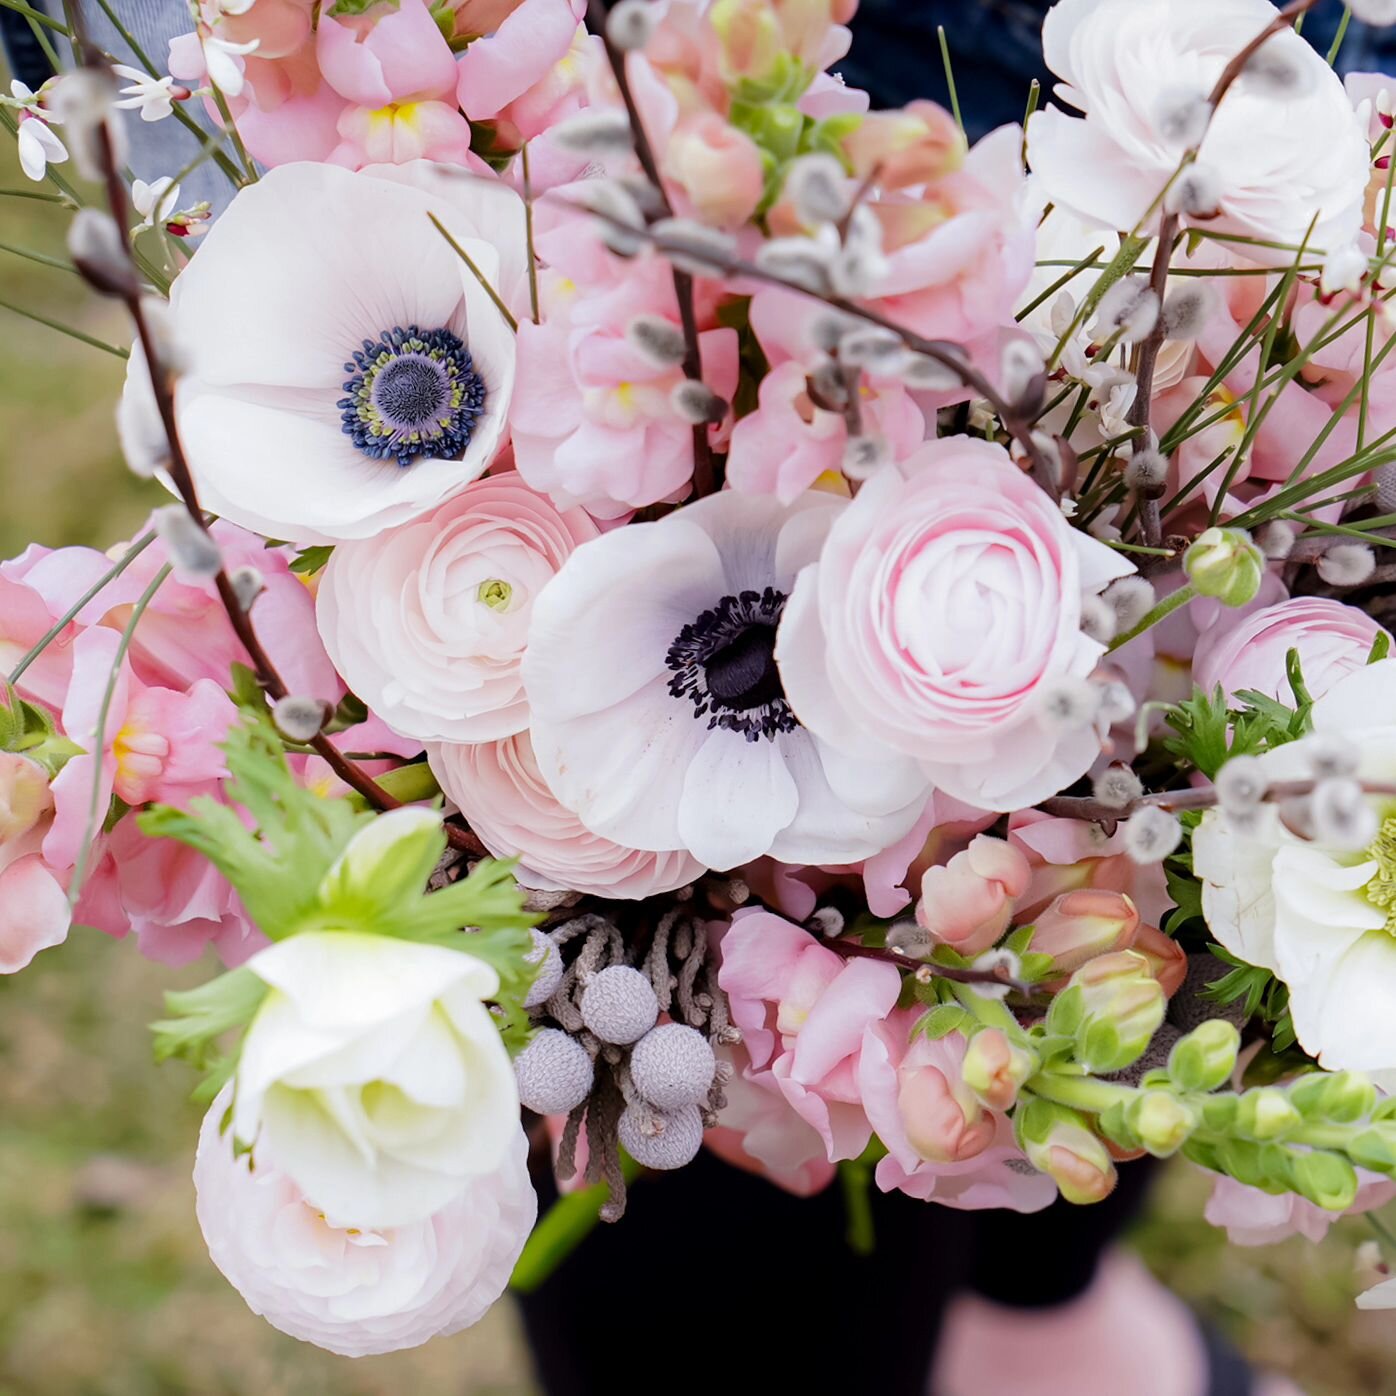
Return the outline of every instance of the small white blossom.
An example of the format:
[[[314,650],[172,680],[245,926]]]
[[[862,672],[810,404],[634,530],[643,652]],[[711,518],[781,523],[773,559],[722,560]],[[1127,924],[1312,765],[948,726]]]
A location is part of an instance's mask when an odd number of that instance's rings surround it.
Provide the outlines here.
[[[243,58],[260,47],[260,38],[244,43],[238,43],[223,39],[210,32],[202,36],[202,45],[207,75],[213,86],[229,97],[241,96],[245,83]],[[232,14],[225,4],[225,11]]]
[[[1098,681],[1093,685],[1096,689],[1099,715],[1110,726],[1126,721],[1135,713],[1137,705],[1136,701],[1127,684],[1116,680]]]
[[[128,84],[120,89],[120,98],[114,105],[120,110],[138,110],[143,121],[152,122],[164,119],[172,114],[174,100],[187,93],[187,89],[177,86],[173,77],[168,75],[157,78],[138,69],[122,64],[115,64],[112,68],[113,73]]]
[[[141,221],[133,227],[132,232],[138,232],[168,222],[177,209],[181,187],[166,175],[148,183],[138,178],[133,181],[131,188],[131,200],[135,211],[141,215]]]
[[[1320,290],[1325,295],[1333,295],[1341,291],[1357,294],[1368,269],[1368,257],[1355,243],[1333,249],[1324,259],[1320,276]]]
[[[22,82],[16,79],[10,83],[14,104],[20,110],[17,139],[19,160],[24,174],[33,181],[41,181],[45,176],[47,165],[67,162],[69,155],[64,143],[51,128],[49,123],[60,119],[43,108],[41,94],[35,92]]]

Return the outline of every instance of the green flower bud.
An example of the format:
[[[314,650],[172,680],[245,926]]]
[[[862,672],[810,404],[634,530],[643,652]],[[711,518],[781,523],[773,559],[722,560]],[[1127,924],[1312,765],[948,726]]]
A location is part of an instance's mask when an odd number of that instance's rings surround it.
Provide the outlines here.
[[[1396,1176],[1396,1121],[1382,1120],[1375,1122],[1348,1142],[1346,1150],[1348,1157],[1356,1164],[1387,1176]]]
[[[1220,1169],[1240,1182],[1273,1193],[1280,1193],[1290,1190],[1290,1172],[1285,1150],[1278,1144],[1263,1144],[1235,1137],[1217,1140],[1216,1148]]]
[[[1289,1154],[1290,1180],[1294,1190],[1316,1205],[1331,1211],[1341,1212],[1353,1205],[1358,1188],[1358,1179],[1352,1164],[1344,1155],[1320,1150]]]
[[[1257,595],[1265,569],[1265,557],[1243,529],[1210,527],[1197,537],[1184,555],[1184,569],[1191,583],[1200,594],[1218,599],[1228,606],[1237,607],[1247,604]]]
[[[1018,1111],[1016,1119],[1021,1144],[1030,1162],[1056,1182],[1063,1198],[1076,1205],[1100,1201],[1112,1191],[1116,1181],[1115,1166],[1103,1142],[1087,1127],[1083,1116],[1065,1107],[1035,1098]]]
[[[1143,1090],[1129,1106],[1126,1115],[1129,1126],[1147,1152],[1157,1157],[1168,1157],[1181,1147],[1198,1123],[1197,1113],[1185,1102],[1166,1090]]]
[[[1274,1087],[1261,1087],[1246,1092],[1240,1099],[1236,1113],[1235,1128],[1243,1137],[1262,1142],[1282,1139],[1303,1125],[1303,1117],[1290,1102],[1285,1091]]]
[[[1304,1076],[1289,1089],[1290,1102],[1308,1119],[1332,1121],[1338,1123],[1351,1123],[1366,1118],[1376,1105],[1376,1091],[1371,1081],[1359,1073],[1348,1071],[1329,1073],[1319,1071]]]
[[[1230,1077],[1235,1068],[1240,1042],[1239,1031],[1230,1023],[1218,1017],[1206,1021],[1175,1043],[1168,1058],[1168,1074],[1177,1085],[1186,1091],[1209,1092],[1221,1087]]]
[[[1240,1097],[1233,1093],[1208,1095],[1200,1101],[1203,1122],[1208,1130],[1219,1133],[1229,1133],[1234,1127],[1240,1103]]]
[[[1148,961],[1135,951],[1127,950],[1096,957],[1074,973],[1065,994],[1080,993],[1080,1020],[1075,1030],[1078,1060],[1092,1073],[1107,1073],[1124,1069],[1143,1055],[1164,1017],[1167,999],[1160,984],[1150,975]],[[1049,1012],[1048,1032],[1062,1031],[1053,1022]]]

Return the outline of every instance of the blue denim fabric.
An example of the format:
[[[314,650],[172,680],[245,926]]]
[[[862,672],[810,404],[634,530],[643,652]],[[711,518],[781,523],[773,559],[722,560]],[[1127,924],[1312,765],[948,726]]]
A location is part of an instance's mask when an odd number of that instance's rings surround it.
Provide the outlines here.
[[[1040,28],[1051,0],[861,0],[854,23],[852,52],[838,67],[850,84],[870,91],[873,107],[894,107],[918,97],[929,97],[948,105],[948,93],[936,31],[939,25],[946,29],[961,111],[971,140],[999,125],[1023,119],[1031,79],[1037,77],[1043,86],[1042,103],[1049,99],[1054,79],[1042,64]],[[1396,28],[1377,30],[1353,22],[1339,59],[1339,71],[1396,70]],[[1344,12],[1341,0],[1323,0],[1304,20],[1304,36],[1326,53]]]

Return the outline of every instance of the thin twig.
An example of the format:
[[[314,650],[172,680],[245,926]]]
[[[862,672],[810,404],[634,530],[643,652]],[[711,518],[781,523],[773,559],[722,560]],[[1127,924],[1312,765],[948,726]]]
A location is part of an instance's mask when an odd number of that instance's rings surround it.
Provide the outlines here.
[[[1218,802],[1216,787],[1210,785],[1144,795],[1124,807],[1107,805],[1090,797],[1059,796],[1039,803],[1037,808],[1048,814],[1106,825],[1118,823],[1145,806],[1152,806],[1170,813],[1203,810],[1215,807]],[[1265,802],[1275,803],[1310,795],[1320,782],[1310,779],[1276,783],[1268,788],[1263,798]],[[1361,781],[1363,792],[1371,795],[1386,796],[1396,795],[1396,783]]]
[[[901,969],[915,972],[920,976],[973,985],[980,984],[1005,987],[1012,992],[1032,994],[1033,986],[1016,979],[1009,974],[1005,966],[999,965],[986,969],[946,966],[930,961],[915,959],[887,948],[867,946],[849,939],[835,938],[824,943],[830,948],[848,958],[865,958],[893,964]]]

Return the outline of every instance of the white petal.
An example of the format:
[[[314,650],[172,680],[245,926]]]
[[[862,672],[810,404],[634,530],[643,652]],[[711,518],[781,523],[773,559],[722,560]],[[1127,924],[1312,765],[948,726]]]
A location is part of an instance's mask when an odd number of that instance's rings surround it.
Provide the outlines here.
[[[1214,811],[1207,813],[1193,835],[1194,870],[1203,884],[1202,897],[1204,915],[1209,928],[1223,947],[1249,964],[1276,971],[1278,960],[1274,942],[1275,906],[1272,886],[1274,858],[1279,846],[1272,812],[1265,812],[1270,824],[1253,837],[1237,833],[1222,815]]]
[[[720,729],[712,731],[687,768],[678,818],[680,844],[708,866],[722,871],[767,854],[777,833],[793,821],[800,801],[797,787],[776,744],[764,738],[749,742],[743,734]]]

